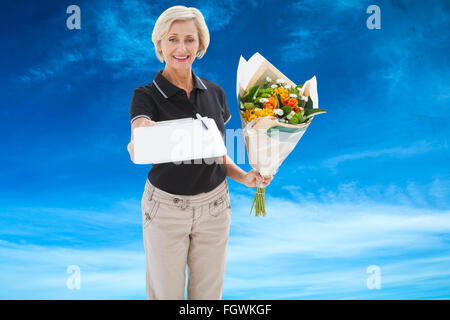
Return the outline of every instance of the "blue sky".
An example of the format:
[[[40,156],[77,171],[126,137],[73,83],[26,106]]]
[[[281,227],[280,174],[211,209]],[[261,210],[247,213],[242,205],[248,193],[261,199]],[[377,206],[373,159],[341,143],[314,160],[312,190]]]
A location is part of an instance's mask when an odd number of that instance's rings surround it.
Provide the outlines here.
[[[157,16],[171,5],[182,4],[200,8],[211,31],[211,43],[204,58],[193,63],[194,72],[224,87],[232,117],[227,129],[241,128],[235,96],[235,74],[240,54],[247,58],[258,51],[296,83],[317,75],[320,106],[329,112],[316,118],[297,146],[282,165],[267,191],[268,217],[256,218],[248,215],[255,191],[228,179],[233,210],[223,299],[448,299],[450,295],[450,177],[449,124],[450,80],[449,2],[437,0],[429,3],[417,1],[252,1],[93,1],[57,1],[5,3],[1,14],[2,75],[0,88],[3,146],[0,159],[0,299],[145,299],[145,264],[142,237],[140,202],[149,166],[133,165],[125,148],[129,140],[129,104],[134,87],[151,82],[156,72],[163,67],[154,55],[150,34]],[[66,29],[66,8],[73,3],[81,7],[81,30]],[[381,30],[368,30],[366,8],[373,3],[381,8]],[[79,265],[81,272],[81,290],[69,290],[66,286],[68,265]],[[373,264],[381,269],[381,289],[367,289],[367,268]],[[247,164],[240,166],[246,171],[252,168]]]

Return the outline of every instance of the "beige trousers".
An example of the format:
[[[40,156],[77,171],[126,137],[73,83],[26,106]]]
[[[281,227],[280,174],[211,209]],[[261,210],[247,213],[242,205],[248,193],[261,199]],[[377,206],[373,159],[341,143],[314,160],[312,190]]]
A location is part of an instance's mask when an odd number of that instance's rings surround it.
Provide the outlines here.
[[[142,198],[143,236],[146,259],[146,290],[148,299],[185,300],[186,265],[188,269],[187,299],[191,300],[208,299],[222,299],[222,292],[226,261],[228,240],[231,220],[231,211],[228,185],[226,179],[212,191],[191,196],[179,195],[168,193],[152,185],[147,178],[144,194]],[[190,183],[186,181],[179,183]]]

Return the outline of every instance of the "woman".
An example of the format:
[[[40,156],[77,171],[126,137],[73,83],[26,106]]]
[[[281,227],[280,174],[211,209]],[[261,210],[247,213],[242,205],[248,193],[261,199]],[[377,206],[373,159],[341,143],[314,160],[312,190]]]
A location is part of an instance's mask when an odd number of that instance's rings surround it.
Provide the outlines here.
[[[219,160],[212,164],[186,163],[179,164],[167,163],[153,165],[148,175],[142,200],[143,234],[146,257],[146,287],[148,299],[184,299],[186,267],[188,267],[188,284],[187,289],[188,299],[221,299],[225,269],[231,210],[226,176],[249,187],[255,187],[263,178],[255,170],[245,173],[225,154],[221,164]],[[136,88],[133,94],[130,110],[132,133],[128,150],[132,156],[133,128],[154,125],[156,121],[168,120],[192,117],[197,113],[214,119],[223,136],[224,127],[231,117],[226,101],[224,90],[216,84],[198,76],[192,71],[192,64],[196,57],[201,58],[205,53],[209,44],[209,32],[202,15],[197,9],[180,6],[175,6],[164,11],[155,23],[152,38],[158,59],[165,64],[164,69],[159,71],[151,83]],[[266,187],[274,177],[263,180]]]

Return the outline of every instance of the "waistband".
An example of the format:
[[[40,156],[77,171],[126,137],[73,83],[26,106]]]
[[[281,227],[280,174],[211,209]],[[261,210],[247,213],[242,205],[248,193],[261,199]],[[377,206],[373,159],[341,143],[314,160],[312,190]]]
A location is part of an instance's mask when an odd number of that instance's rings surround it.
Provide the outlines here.
[[[196,195],[180,195],[169,193],[156,187],[149,182],[148,178],[145,187],[150,193],[150,197],[156,201],[183,208],[183,209],[189,206],[198,206],[203,205],[216,200],[221,196],[228,193],[228,187],[227,180],[225,177],[224,181],[212,190],[208,192],[204,192]],[[228,197],[225,197],[224,201],[228,201]]]

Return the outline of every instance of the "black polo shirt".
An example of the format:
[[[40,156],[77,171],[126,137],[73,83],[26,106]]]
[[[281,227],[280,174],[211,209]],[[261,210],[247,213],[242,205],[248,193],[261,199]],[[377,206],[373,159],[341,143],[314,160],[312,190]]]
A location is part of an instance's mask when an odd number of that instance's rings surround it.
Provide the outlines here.
[[[230,120],[231,115],[227,105],[225,92],[220,86],[206,79],[198,77],[192,70],[194,82],[194,88],[188,100],[185,90],[174,85],[163,76],[161,69],[151,83],[137,87],[134,91],[130,106],[130,116],[131,122],[140,117],[144,117],[157,122],[160,121],[178,119],[190,117],[196,118],[195,113],[214,119],[220,132],[225,135],[225,124]],[[214,162],[209,164],[202,160],[201,164],[197,162],[191,161],[176,164],[172,162],[157,164],[153,164],[148,174],[149,181],[155,186],[167,192],[180,195],[193,195],[210,191],[219,185],[226,178],[226,172],[224,164]]]

